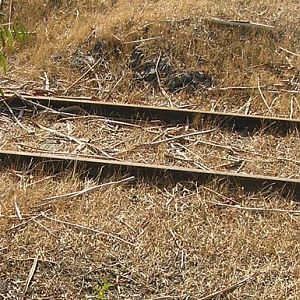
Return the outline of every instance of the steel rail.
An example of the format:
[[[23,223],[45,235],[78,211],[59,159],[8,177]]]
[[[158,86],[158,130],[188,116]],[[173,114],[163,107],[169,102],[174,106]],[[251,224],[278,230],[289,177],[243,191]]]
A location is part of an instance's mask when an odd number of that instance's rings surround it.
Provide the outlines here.
[[[296,200],[300,201],[300,180],[285,178],[274,177],[243,174],[224,172],[202,170],[198,169],[168,166],[152,164],[136,163],[124,161],[105,160],[101,159],[78,156],[33,152],[25,152],[2,150],[0,152],[0,162],[2,167],[9,165],[18,167],[22,166],[28,168],[34,164],[41,163],[45,169],[55,172],[60,172],[68,167],[79,168],[80,171],[84,171],[86,175],[96,178],[105,175],[121,174],[134,176],[148,180],[156,179],[165,180],[169,177],[172,181],[181,181],[206,182],[212,180],[224,180],[234,187],[240,186],[249,191],[259,191],[263,189],[273,188],[278,189],[285,194],[293,195]]]
[[[123,104],[119,103],[101,102],[97,100],[75,99],[62,98],[49,96],[36,96],[22,95],[19,97],[14,94],[7,94],[3,97],[11,106],[18,105],[22,102],[30,101],[53,109],[65,112],[72,112],[80,109],[88,114],[120,119],[135,120],[160,120],[169,124],[181,124],[202,125],[207,122],[220,127],[224,127],[238,131],[251,131],[260,129],[269,130],[273,132],[287,133],[295,129],[300,129],[300,120],[276,117],[270,117],[258,115],[248,115],[233,113],[215,112],[200,110],[195,110],[176,108],[159,107],[143,105]],[[1,101],[0,106],[1,109]]]

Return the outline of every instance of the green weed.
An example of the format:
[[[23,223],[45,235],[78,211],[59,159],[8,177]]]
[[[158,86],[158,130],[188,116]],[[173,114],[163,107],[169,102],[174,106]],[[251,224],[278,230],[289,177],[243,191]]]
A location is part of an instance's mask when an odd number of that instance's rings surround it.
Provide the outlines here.
[[[98,300],[107,300],[107,297],[109,290],[113,285],[105,278],[102,282],[102,285],[97,284],[97,285],[94,289],[94,294]]]

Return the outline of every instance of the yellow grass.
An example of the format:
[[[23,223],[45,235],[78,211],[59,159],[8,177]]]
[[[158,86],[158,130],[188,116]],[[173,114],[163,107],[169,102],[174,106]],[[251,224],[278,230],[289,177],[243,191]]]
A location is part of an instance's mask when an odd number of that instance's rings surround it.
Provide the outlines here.
[[[248,195],[241,190],[230,190],[225,183],[213,182],[203,186],[196,183],[173,183],[166,177],[153,182],[137,181],[133,184],[115,186],[72,199],[56,201],[42,207],[45,198],[85,189],[99,183],[80,176],[71,169],[63,170],[59,175],[48,174],[32,166],[23,167],[16,165],[4,168],[1,164],[0,181],[0,299],[100,299],[101,288],[106,280],[113,285],[105,298],[110,299],[173,299],[198,300],[220,290],[221,295],[212,299],[300,299],[299,236],[299,214],[289,210],[300,210],[299,205],[277,193],[262,192]],[[296,1],[237,1],[161,1],[141,1],[20,0],[13,1],[12,19],[22,21],[31,33],[29,42],[9,56],[10,64],[9,77],[16,80],[15,85],[24,84],[20,89],[30,91],[44,89],[44,77],[46,72],[53,92],[62,93],[89,68],[87,64],[76,66],[73,61],[81,55],[87,60],[97,42],[104,43],[103,61],[66,93],[72,95],[97,96],[103,100],[162,105],[173,105],[232,111],[256,113],[299,117],[300,52],[299,5]],[[115,158],[193,167],[200,163],[212,169],[237,171],[240,166],[242,172],[299,178],[299,133],[293,132],[284,137],[260,132],[247,137],[221,129],[191,141],[180,141],[178,146],[167,143],[149,147],[142,145],[157,139],[195,130],[183,127],[168,128],[152,124],[139,128],[116,126],[94,119],[65,120],[44,115],[21,118],[22,124],[34,132],[30,135],[16,124],[9,114],[3,113],[0,117],[0,147],[4,149],[27,150],[32,149],[67,152],[79,151],[81,155],[105,155],[89,148],[79,149],[77,143],[60,138],[36,125],[39,124],[92,144]],[[145,82],[137,83],[129,65],[133,49],[138,46],[144,51],[145,61],[167,60],[178,74],[189,71],[203,71],[215,79],[215,87],[189,92],[184,90],[175,94],[168,91],[166,82],[162,79],[161,86]],[[221,25],[208,19],[212,17],[261,23],[275,28],[260,29]],[[38,260],[36,271],[27,292],[23,295],[30,269],[36,256]],[[116,175],[101,174],[100,183],[112,182],[120,178]],[[230,164],[240,159],[246,163],[242,166]],[[235,290],[224,291],[245,279]],[[9,12],[9,1],[5,1],[5,11]],[[11,88],[9,81],[1,87]],[[163,89],[171,99],[164,98]],[[182,149],[180,145],[188,148],[192,153]],[[134,42],[141,39],[147,40],[141,43]]]
[[[188,296],[192,299],[201,299],[201,297],[230,286],[249,276],[254,276],[226,297],[229,299],[296,299],[300,296],[297,287],[299,283],[298,242],[299,221],[297,215],[279,212],[250,211],[216,206],[211,202],[225,202],[223,198],[201,187],[195,196],[195,188],[190,185],[170,185],[166,182],[162,185],[139,184],[107,189],[74,199],[54,201],[49,205],[37,208],[46,197],[84,189],[94,183],[69,175],[51,178],[43,177],[37,173],[31,175],[7,173],[1,176],[1,249],[1,295],[11,295],[11,299],[19,299],[34,257],[38,255],[39,260],[35,277],[27,295],[27,299],[35,299],[44,295],[49,299],[88,299],[95,294],[95,287],[107,279],[112,285],[109,299],[159,299],[165,296],[171,299],[181,299]],[[289,209],[297,209],[296,205],[285,203],[281,197],[273,195],[269,198],[259,195],[248,198],[241,194],[230,195],[226,188],[215,185],[208,188],[221,192],[232,201],[232,206],[239,202],[242,206]],[[119,240],[91,232],[89,229],[109,233],[135,245],[129,245]],[[15,202],[19,208],[24,219],[20,221],[15,215]],[[40,216],[34,220],[29,218],[37,216],[43,211],[47,216]],[[68,225],[60,224],[56,220],[72,223]],[[87,229],[75,227],[84,225]],[[50,216],[53,220],[46,219]]]
[[[216,90],[196,92],[192,97],[184,92],[171,96],[174,104],[190,103],[209,109],[212,103],[216,103],[216,109],[221,110],[227,109],[237,110],[250,100],[251,104],[251,111],[272,114],[290,115],[291,101],[299,100],[299,95],[283,91],[277,93],[265,91],[264,96],[271,108],[270,112],[257,89],[238,91],[234,90],[218,91],[223,87],[257,87],[258,83],[271,89],[294,90],[297,86],[287,84],[296,79],[300,61],[300,56],[290,54],[280,49],[280,47],[299,54],[299,40],[298,15],[299,5],[290,1],[216,1],[116,1],[115,6],[109,1],[47,1],[34,0],[29,3],[19,0],[15,5],[15,16],[27,25],[29,29],[35,32],[27,46],[19,52],[13,74],[36,80],[46,71],[53,85],[60,90],[66,89],[88,66],[83,66],[84,70],[76,68],[71,63],[77,48],[87,55],[97,40],[106,43],[103,63],[95,68],[101,85],[97,84],[93,73],[89,74],[72,89],[70,93],[98,95],[102,98],[118,99],[118,101],[155,101],[162,104],[166,104],[157,90],[155,100],[149,100],[153,92],[153,86],[146,85],[137,88],[132,79],[132,71],[128,66],[133,48],[139,45],[145,54],[145,59],[157,60],[160,52],[162,57],[168,59],[177,73],[199,70],[208,73],[216,80]],[[273,29],[260,30],[220,25],[207,21],[211,16],[226,20],[231,19],[256,22],[268,25],[274,25]],[[155,37],[160,38],[139,44],[126,44],[130,42]],[[298,116],[299,110],[294,101],[293,113]]]

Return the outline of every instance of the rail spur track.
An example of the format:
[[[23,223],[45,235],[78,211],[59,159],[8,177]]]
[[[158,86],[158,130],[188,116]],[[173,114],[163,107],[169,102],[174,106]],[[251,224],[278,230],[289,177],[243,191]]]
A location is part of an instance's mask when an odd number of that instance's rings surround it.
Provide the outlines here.
[[[7,105],[12,109],[24,106],[46,111],[52,113],[66,116],[87,115],[95,115],[116,120],[124,120],[132,122],[143,121],[158,121],[168,124],[190,124],[201,127],[206,122],[218,127],[236,131],[251,132],[262,130],[284,134],[300,128],[300,121],[295,119],[277,118],[229,113],[223,113],[194,110],[136,105],[101,102],[80,98],[71,99],[60,97],[37,96],[10,94],[6,94],[0,103],[0,110],[6,109]],[[85,170],[89,176],[98,177],[100,168],[106,174],[128,174],[148,180],[168,177],[175,181],[189,181],[204,182],[212,180],[219,180],[228,182],[233,187],[239,186],[251,191],[255,191],[270,188],[279,190],[285,194],[293,195],[293,199],[300,201],[300,180],[280,177],[244,174],[233,172],[227,172],[203,170],[199,169],[169,166],[158,164],[149,164],[115,160],[85,157],[78,155],[68,155],[53,153],[0,150],[0,158],[2,166],[12,165],[26,166],[39,163],[54,171],[59,171],[66,167],[75,166]]]

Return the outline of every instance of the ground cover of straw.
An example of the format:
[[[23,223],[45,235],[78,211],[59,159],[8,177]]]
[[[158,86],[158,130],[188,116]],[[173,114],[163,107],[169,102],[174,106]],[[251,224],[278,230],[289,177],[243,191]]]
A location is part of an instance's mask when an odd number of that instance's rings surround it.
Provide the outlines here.
[[[111,283],[104,299],[256,299],[296,299],[300,298],[299,239],[299,205],[276,192],[267,190],[254,194],[247,194],[217,181],[203,185],[191,182],[174,183],[166,178],[150,182],[136,181],[119,185],[120,175],[99,174],[99,181],[90,180],[69,168],[54,176],[35,166],[13,165],[8,167],[1,166],[0,179],[0,299],[100,299],[106,282]],[[300,116],[299,4],[295,1],[139,1],[61,1],[13,1],[11,20],[23,20],[30,32],[30,38],[26,45],[9,54],[10,67],[7,75],[2,77],[0,86],[5,91],[92,97],[96,100],[167,106],[172,106],[296,118]],[[93,117],[65,118],[26,110],[16,123],[20,110],[14,110],[15,118],[8,109],[0,114],[0,148],[9,150],[40,151],[151,163],[254,174],[299,178],[299,135],[297,131],[282,135],[262,130],[253,134],[220,129],[208,124],[204,127],[186,126],[169,127],[155,122],[151,123],[120,124]],[[136,80],[134,71],[130,66],[133,52],[137,47],[144,52],[144,63],[156,64],[160,61],[170,64],[175,74],[200,71],[213,77],[213,85],[172,92],[168,89],[168,80],[161,75],[160,83]],[[262,30],[216,24],[210,17],[226,20],[233,19],[260,23],[275,27]],[[86,191],[81,195],[58,199],[48,198],[76,191]],[[170,141],[173,137],[213,129],[213,131]],[[86,193],[87,188],[105,183],[112,184],[98,188],[94,192]],[[99,63],[80,80],[76,82],[100,57]],[[36,271],[27,286],[32,265]],[[3,8],[9,13],[10,5],[6,1]],[[96,46],[102,45],[101,54]]]
[[[228,130],[222,130],[212,125],[207,124],[205,128],[188,128],[184,126],[167,126],[148,123],[121,123],[100,119],[96,117],[79,117],[75,120],[71,117],[59,118],[42,115],[29,119],[24,119],[23,127],[19,126],[8,114],[3,120],[3,128],[1,149],[27,151],[41,151],[47,153],[68,154],[112,160],[130,161],[148,164],[156,164],[187,167],[208,170],[214,170],[263,175],[299,178],[300,155],[299,150],[300,145],[298,132],[287,134],[273,134],[263,130],[250,134],[245,134]]]
[[[22,89],[45,88],[45,72],[49,80],[52,91],[60,93],[68,89],[68,94],[89,95],[112,101],[181,106],[187,105],[206,109],[225,110],[288,116],[299,116],[299,52],[299,37],[298,18],[299,4],[288,1],[251,1],[244,3],[237,1],[224,2],[208,1],[120,1],[112,7],[89,1],[49,1],[48,5],[39,0],[35,0],[31,6],[19,0],[15,8],[15,17],[24,21],[32,30],[31,41],[26,49],[21,49],[16,58],[13,78],[22,79]],[[215,88],[195,90],[192,96],[185,89],[179,93],[166,95],[168,89],[161,73],[161,86],[135,81],[135,75],[130,65],[135,48],[144,52],[143,63],[166,62],[176,74],[194,71],[202,71],[213,78]],[[222,26],[207,20],[212,17],[256,22],[275,27],[264,30],[239,27]],[[76,79],[93,65],[100,58],[102,58],[89,74],[71,88]],[[141,39],[147,41],[143,43],[135,42]]]
[[[139,183],[104,189],[94,193],[71,199],[42,201],[47,197],[83,189],[96,183],[79,179],[75,176],[64,174],[55,178],[38,174],[16,173],[9,169],[1,178],[1,294],[13,300],[21,297],[34,258],[39,257],[36,273],[26,299],[75,299],[94,298],[106,278],[112,285],[108,299],[200,299],[206,295],[230,286],[246,278],[250,277],[243,285],[228,295],[228,299],[294,299],[298,298],[299,264],[298,238],[299,226],[299,216],[286,212],[250,211],[234,208],[237,203],[242,206],[287,209],[298,209],[297,205],[285,201],[278,195],[255,195],[248,197],[242,194],[226,192],[226,186],[221,187],[217,184],[199,188],[187,183],[172,185],[166,180],[164,184]],[[20,220],[15,216],[15,202],[18,206],[24,219]],[[214,203],[228,203],[234,207],[219,206]],[[103,182],[113,182],[115,178],[105,178]],[[108,236],[93,230],[97,230],[112,235]],[[60,224],[60,220],[71,224]]]

